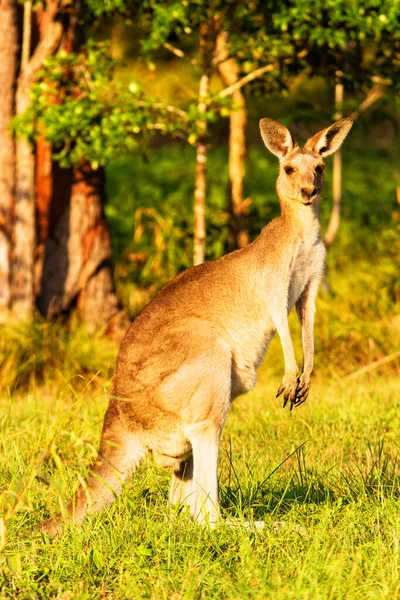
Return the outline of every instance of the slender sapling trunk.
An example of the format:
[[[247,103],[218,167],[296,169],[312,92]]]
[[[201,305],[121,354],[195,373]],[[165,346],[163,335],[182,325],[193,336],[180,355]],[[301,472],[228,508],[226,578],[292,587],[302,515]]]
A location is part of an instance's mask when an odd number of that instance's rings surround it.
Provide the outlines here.
[[[204,262],[205,254],[205,212],[206,190],[206,178],[207,146],[206,142],[207,134],[207,125],[205,121],[201,121],[198,125],[199,133],[199,138],[196,144],[196,161],[195,180],[194,203],[194,245],[193,264],[197,265]],[[209,81],[209,76],[208,72],[204,72],[200,80],[198,109],[201,114],[205,114],[206,110],[205,99],[208,93]]]
[[[329,224],[324,238],[324,242],[327,249],[329,249],[336,237],[339,229],[341,213],[342,191],[342,157],[341,148],[333,155],[333,201]],[[340,71],[336,71],[335,98],[335,105],[336,111],[335,116],[335,120],[339,120],[343,118],[343,98],[344,90],[342,78],[344,74]]]

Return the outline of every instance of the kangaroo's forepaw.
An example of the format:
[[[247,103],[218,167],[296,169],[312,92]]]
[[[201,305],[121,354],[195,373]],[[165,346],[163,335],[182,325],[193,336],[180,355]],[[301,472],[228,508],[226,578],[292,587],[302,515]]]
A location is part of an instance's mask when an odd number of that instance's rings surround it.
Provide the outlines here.
[[[289,373],[284,375],[282,382],[278,390],[276,397],[279,397],[282,393],[284,396],[283,408],[290,400],[291,408],[295,404],[298,382],[298,376],[297,372],[295,373]]]
[[[305,402],[309,394],[310,386],[310,375],[307,373],[302,373],[298,381],[298,385],[296,393],[296,400],[294,403],[295,406],[299,406],[301,404]]]
[[[309,393],[310,385],[310,373],[302,373],[300,377],[297,374],[285,375],[277,393],[277,397],[283,393],[284,395],[283,409],[287,404],[290,400],[290,410],[292,410],[294,406],[298,406],[306,401]]]

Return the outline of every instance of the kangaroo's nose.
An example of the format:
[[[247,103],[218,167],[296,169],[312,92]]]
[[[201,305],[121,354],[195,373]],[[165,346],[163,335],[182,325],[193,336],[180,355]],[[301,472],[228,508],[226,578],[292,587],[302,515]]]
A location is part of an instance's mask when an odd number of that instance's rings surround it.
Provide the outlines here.
[[[317,192],[317,191],[315,187],[306,187],[308,188],[303,187],[302,189],[301,187],[301,193],[302,197],[307,198],[311,198],[315,196]]]

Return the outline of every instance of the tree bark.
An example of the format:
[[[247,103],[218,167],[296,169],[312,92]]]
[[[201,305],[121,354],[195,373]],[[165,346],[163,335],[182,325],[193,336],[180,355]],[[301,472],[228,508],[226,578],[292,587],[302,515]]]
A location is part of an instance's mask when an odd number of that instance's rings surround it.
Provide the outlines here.
[[[50,221],[51,203],[53,195],[53,172],[52,149],[51,145],[46,141],[44,132],[42,132],[36,142],[35,165],[35,186],[36,208],[36,220],[37,218],[36,231],[37,237],[36,241],[35,264],[35,294],[36,298],[40,297],[43,271],[43,264],[45,252],[45,247],[50,231]],[[43,3],[38,3],[34,14],[35,20],[35,31],[38,37],[36,43],[43,42],[46,38],[57,14],[58,2],[54,0],[47,0],[45,7]],[[65,46],[65,31],[60,46]],[[66,185],[64,178],[62,183]],[[68,29],[71,29],[70,23]]]
[[[245,135],[247,120],[247,112],[245,100],[242,89],[238,88],[232,94],[234,108],[230,115],[229,158],[229,168],[230,186],[228,200],[232,245],[236,248],[244,248],[249,242],[249,234],[245,227],[245,219],[249,203],[243,200],[243,183],[245,171],[244,163],[246,147]],[[217,39],[217,51],[219,72],[226,86],[231,86],[239,81],[239,71],[235,59],[229,57],[227,38],[227,32],[221,32]]]
[[[201,264],[205,258],[205,240],[206,236],[205,227],[205,211],[206,189],[206,176],[207,148],[204,138],[196,144],[196,158],[195,181],[194,206],[194,236],[193,259],[193,265]]]
[[[51,203],[53,195],[53,172],[52,151],[51,146],[45,139],[42,134],[36,142],[36,158],[35,163],[36,167],[35,182],[36,210],[36,233],[37,237],[36,241],[35,264],[35,298],[39,297],[41,292],[41,283],[43,272],[43,263],[45,251],[45,247],[50,231],[50,215]]]
[[[32,316],[34,308],[34,262],[35,240],[35,208],[34,185],[34,158],[31,146],[26,139],[21,137],[16,141],[16,175],[15,198],[15,216],[12,265],[12,309],[17,319],[26,319]],[[20,115],[29,107],[29,96],[30,86],[26,79],[29,62],[31,41],[32,3],[27,1],[24,5],[23,36],[21,55],[21,65],[16,96],[16,114]]]
[[[74,170],[70,189],[65,188],[64,198],[59,198],[58,205],[52,205],[54,228],[50,233],[46,246],[39,306],[42,313],[50,319],[69,312],[75,304],[83,320],[94,328],[106,326],[119,311],[118,302],[112,279],[111,262],[112,251],[110,238],[103,211],[104,199],[104,170],[93,171],[89,165]],[[68,173],[60,168],[59,176],[55,178],[55,190],[61,182],[63,174],[68,181]],[[60,215],[60,207],[63,203],[64,207]]]
[[[342,154],[340,149],[333,155],[333,201],[329,224],[324,239],[324,244],[328,250],[333,243],[339,230],[341,212],[342,190]],[[335,97],[335,108],[336,106],[335,120],[340,120],[343,116],[343,98],[344,88],[342,80],[343,74],[340,70],[336,72]]]
[[[195,181],[194,204],[194,234],[193,265],[201,264],[205,258],[205,242],[206,238],[205,217],[206,190],[207,140],[208,129],[206,120],[202,119],[197,122],[198,139],[196,145],[196,160]],[[213,63],[218,25],[218,19],[214,18],[201,26],[200,33],[200,46],[202,70],[202,74],[200,79],[198,97],[198,110],[201,115],[205,115],[207,110],[206,100],[209,92],[209,86],[211,71]]]
[[[82,319],[93,328],[104,327],[108,326],[113,318],[120,312],[120,308],[114,285],[112,273],[112,251],[111,240],[104,214],[105,188],[105,175],[104,170],[94,171],[89,167],[83,167],[75,172],[75,182],[71,196],[71,206],[80,204],[83,211],[82,217],[76,210],[76,218],[81,222],[86,222],[86,228],[82,231],[81,244],[83,263],[79,280],[80,291],[77,300],[77,308]],[[85,199],[84,206],[80,203]],[[74,223],[71,219],[71,228]]]
[[[32,317],[35,303],[34,274],[36,232],[35,211],[35,165],[33,151],[27,140],[21,137],[16,144],[16,169],[15,218],[12,263],[12,310],[18,319],[28,319]],[[30,91],[35,78],[45,59],[57,50],[63,34],[63,26],[60,20],[55,19],[48,25],[46,35],[38,42],[31,56],[32,2],[24,2],[23,45],[21,52],[21,66],[17,84],[16,103],[16,112],[18,116],[26,111],[30,103]]]
[[[3,0],[0,5],[0,319],[6,317],[11,303],[11,252],[12,216],[14,200],[15,176],[15,146],[13,138],[9,130],[10,121],[15,111],[14,99],[16,80],[16,67],[18,40],[17,41],[16,9],[14,0]]]
[[[207,125],[204,120],[198,123],[199,137],[196,147],[195,191],[194,194],[194,247],[193,264],[197,265],[204,262],[205,254],[205,213],[206,191],[206,175],[207,153],[207,145],[206,141],[207,135]],[[209,81],[209,76],[208,72],[204,72],[200,80],[198,109],[201,114],[205,114],[206,110],[205,99],[208,93]]]

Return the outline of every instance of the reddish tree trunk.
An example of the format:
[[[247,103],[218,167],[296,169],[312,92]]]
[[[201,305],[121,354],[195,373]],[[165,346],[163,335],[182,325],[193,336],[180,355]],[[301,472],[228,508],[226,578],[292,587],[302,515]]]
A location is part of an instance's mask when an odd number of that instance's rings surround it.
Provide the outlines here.
[[[111,260],[112,254],[111,241],[107,224],[104,216],[105,182],[103,170],[94,171],[88,166],[76,170],[74,183],[71,195],[71,207],[77,207],[71,214],[71,230],[74,226],[74,217],[77,228],[81,223],[82,231],[80,242],[82,262],[80,277],[81,284],[77,302],[78,311],[85,322],[96,327],[103,327],[109,324],[111,320],[120,311],[113,281]]]
[[[111,267],[111,242],[103,211],[104,197],[104,174],[103,170],[93,171],[88,165],[71,172],[59,169],[54,179],[54,191],[50,223],[50,234],[46,244],[39,306],[42,313],[49,317],[54,317],[71,310],[72,306],[76,305],[83,320],[94,327],[106,326],[119,311],[118,303],[113,283]],[[62,188],[65,192],[59,196],[56,191]],[[72,178],[70,188],[65,183]]]
[[[50,209],[53,192],[52,154],[51,145],[46,142],[42,135],[36,143],[36,178],[35,183],[37,227],[36,225],[37,241],[35,267],[35,297],[40,296],[40,292],[43,268],[43,263],[45,250],[45,246],[50,230]]]
[[[16,76],[17,34],[15,4],[12,0],[3,0],[0,5],[0,315],[8,312],[11,300],[10,274],[11,250],[12,214],[14,198],[15,174],[15,145],[9,130],[10,120],[14,114],[14,99]]]
[[[50,211],[50,206],[53,193],[52,158],[52,151],[51,146],[41,135],[36,144],[36,200],[37,222],[37,236],[38,244],[42,244],[47,240],[49,231],[50,223],[49,219]]]

